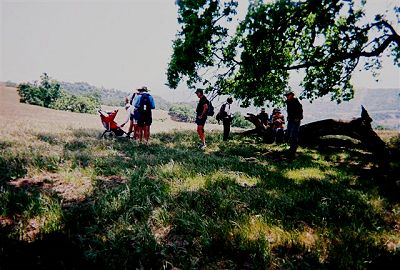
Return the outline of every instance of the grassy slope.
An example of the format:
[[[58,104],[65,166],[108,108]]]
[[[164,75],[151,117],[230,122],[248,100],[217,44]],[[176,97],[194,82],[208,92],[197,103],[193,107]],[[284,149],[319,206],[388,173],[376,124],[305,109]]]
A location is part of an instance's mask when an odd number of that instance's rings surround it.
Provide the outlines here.
[[[300,149],[298,160],[290,162],[281,157],[286,146],[262,145],[254,138],[243,138],[236,134],[229,143],[222,143],[220,132],[212,133],[208,140],[209,148],[204,152],[196,149],[197,135],[191,131],[156,133],[149,145],[137,145],[125,140],[101,140],[97,138],[101,129],[96,116],[59,112],[18,103],[13,95],[1,89],[1,119],[4,124],[0,134],[0,269],[15,269],[25,267],[44,269],[122,269],[138,267],[148,268],[265,269],[376,269],[400,262],[400,210],[398,181],[399,159],[392,159],[383,166],[376,163],[372,154],[356,149]]]

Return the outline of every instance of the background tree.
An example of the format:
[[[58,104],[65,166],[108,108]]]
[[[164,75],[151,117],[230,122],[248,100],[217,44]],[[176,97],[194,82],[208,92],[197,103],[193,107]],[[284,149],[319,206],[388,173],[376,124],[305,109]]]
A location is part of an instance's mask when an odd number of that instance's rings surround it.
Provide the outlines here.
[[[20,96],[20,101],[22,102],[54,109],[85,113],[96,113],[98,108],[100,107],[101,97],[98,92],[85,93],[85,95],[76,95],[70,94],[63,90],[59,82],[50,78],[46,73],[44,73],[40,78],[40,83],[36,82],[32,83],[23,83],[18,85],[18,92]]]
[[[28,83],[23,83],[18,86],[18,92],[21,98],[21,102],[47,107],[51,107],[56,100],[61,97],[61,88],[58,82],[50,78],[47,73],[43,73],[40,77],[40,82]]]
[[[246,17],[239,23],[235,33],[229,36],[229,25],[234,17],[238,5],[236,1],[198,0],[178,0],[178,21],[181,27],[173,44],[173,53],[167,71],[168,85],[172,88],[176,88],[183,78],[191,89],[202,83],[207,92],[232,95],[246,106],[252,103],[259,107],[266,102],[279,103],[283,92],[287,90],[291,70],[303,70],[305,74],[301,84],[303,90],[300,97],[311,100],[329,94],[332,100],[339,102],[353,98],[354,90],[350,82],[352,74],[362,58],[367,59],[364,69],[376,70],[380,68],[382,55],[386,50],[396,65],[400,67],[400,37],[387,17],[389,13],[376,15],[373,21],[366,21],[364,6],[366,1],[334,0],[312,0],[306,1],[278,0],[271,3],[256,0],[250,1]],[[399,23],[400,7],[393,10]]]

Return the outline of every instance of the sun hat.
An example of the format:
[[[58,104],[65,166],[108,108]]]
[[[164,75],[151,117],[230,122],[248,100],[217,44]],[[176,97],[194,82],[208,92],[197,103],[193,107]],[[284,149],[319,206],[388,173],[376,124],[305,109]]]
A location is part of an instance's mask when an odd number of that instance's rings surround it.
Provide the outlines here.
[[[149,91],[147,87],[145,86],[140,87],[142,88],[136,89],[140,92],[148,92]]]

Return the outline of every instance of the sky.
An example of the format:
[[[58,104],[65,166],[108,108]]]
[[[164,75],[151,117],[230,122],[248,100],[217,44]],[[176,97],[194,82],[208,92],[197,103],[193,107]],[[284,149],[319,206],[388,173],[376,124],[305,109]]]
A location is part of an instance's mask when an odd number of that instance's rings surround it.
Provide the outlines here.
[[[154,95],[162,96],[170,101],[181,101],[197,99],[182,83],[178,90],[171,90],[166,87],[166,70],[172,51],[172,44],[178,29],[176,0],[79,0],[55,0],[51,1],[41,0],[0,0],[0,81],[31,82],[38,79],[42,73],[47,72],[49,76],[59,81],[76,82],[85,82],[99,87],[112,88],[127,91],[146,85]],[[400,70],[393,65],[391,60],[384,60],[378,84],[368,71],[356,72],[353,77],[353,83],[356,88],[400,88]],[[370,14],[392,7],[399,0],[368,0],[368,10]],[[239,0],[239,6],[245,6],[248,0]]]

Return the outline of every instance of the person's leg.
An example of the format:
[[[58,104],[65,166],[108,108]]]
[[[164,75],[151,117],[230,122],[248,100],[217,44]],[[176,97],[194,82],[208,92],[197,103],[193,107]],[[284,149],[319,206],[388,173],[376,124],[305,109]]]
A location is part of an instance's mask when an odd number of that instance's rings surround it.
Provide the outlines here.
[[[140,139],[140,135],[141,131],[140,127],[143,123],[142,124],[141,114],[136,110],[135,109],[134,116],[134,140],[136,140]]]
[[[144,128],[143,126],[138,124],[137,127],[137,140],[138,138],[139,142],[142,142],[143,138],[143,134]]]
[[[285,136],[285,141],[290,144],[290,140],[293,127],[293,123],[292,121],[288,121],[288,123]]]
[[[283,141],[283,139],[284,133],[282,128],[278,128],[280,129],[277,129],[276,135],[276,139],[275,140],[277,144],[281,144]]]
[[[130,125],[129,123],[129,128],[127,134],[128,138],[129,137],[133,130],[134,124],[133,126],[133,121],[131,120],[129,121]]]
[[[203,146],[204,144],[205,146],[205,135],[204,126],[202,125],[197,125],[197,132],[199,136],[200,140]]]
[[[228,140],[230,131],[230,120],[228,118],[224,118],[223,121],[223,139],[224,141]]]
[[[137,124],[133,124],[133,139],[136,141],[138,138],[139,137],[138,128]]]
[[[144,136],[145,142],[148,142],[150,135],[150,125],[145,125],[143,129],[144,129]]]
[[[298,137],[299,133],[300,121],[298,122],[290,121],[288,124],[288,130],[290,124],[289,142],[290,146],[289,153],[293,158],[298,148]]]

